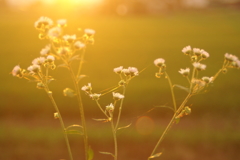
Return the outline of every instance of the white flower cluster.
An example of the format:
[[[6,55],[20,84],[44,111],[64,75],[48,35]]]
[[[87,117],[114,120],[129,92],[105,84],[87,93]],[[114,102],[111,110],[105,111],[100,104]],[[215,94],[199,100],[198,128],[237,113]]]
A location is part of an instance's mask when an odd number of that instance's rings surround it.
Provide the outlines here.
[[[122,73],[126,76],[128,76],[133,77],[138,75],[139,73],[137,68],[135,67],[122,68],[124,67],[122,66],[115,68],[112,70],[117,74],[121,74]]]

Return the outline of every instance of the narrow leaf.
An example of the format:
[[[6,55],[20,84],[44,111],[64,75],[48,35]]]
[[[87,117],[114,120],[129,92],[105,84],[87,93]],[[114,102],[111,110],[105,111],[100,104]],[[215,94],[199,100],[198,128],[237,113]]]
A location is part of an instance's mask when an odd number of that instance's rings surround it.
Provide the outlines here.
[[[61,64],[56,67],[64,67],[68,68],[69,67],[65,64]]]
[[[151,159],[156,158],[162,155],[162,152],[155,154],[154,155],[149,157]]]
[[[100,152],[98,153],[110,155],[114,157],[115,157],[114,154],[113,154],[109,152]]]
[[[189,93],[189,88],[179,85],[176,84],[173,86],[181,89]]]
[[[93,120],[98,121],[104,121],[104,122],[109,120],[107,119],[94,119],[93,117]]]
[[[94,153],[90,146],[89,145],[88,152],[88,160],[92,160],[94,156]]]
[[[83,78],[88,77],[85,75],[79,75],[77,78],[78,82],[79,81]]]
[[[117,130],[123,129],[127,128],[131,126],[131,122],[129,125],[123,127],[119,127]]]
[[[154,107],[166,108],[171,109],[173,112],[174,110],[172,107],[163,105],[159,105],[161,106],[156,106]]]
[[[70,62],[74,60],[80,60],[79,55],[76,55],[72,57],[67,61]]]
[[[70,128],[84,128],[82,126],[77,124],[74,124],[69,126],[65,129],[68,130]]]

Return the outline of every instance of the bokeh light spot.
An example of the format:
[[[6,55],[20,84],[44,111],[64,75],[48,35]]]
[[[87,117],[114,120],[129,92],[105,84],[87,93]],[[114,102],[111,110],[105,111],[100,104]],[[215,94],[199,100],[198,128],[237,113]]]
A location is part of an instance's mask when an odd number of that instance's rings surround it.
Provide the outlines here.
[[[136,123],[136,129],[139,134],[144,135],[148,135],[152,133],[155,127],[155,123],[154,122],[150,117],[146,116],[143,116],[139,118]]]

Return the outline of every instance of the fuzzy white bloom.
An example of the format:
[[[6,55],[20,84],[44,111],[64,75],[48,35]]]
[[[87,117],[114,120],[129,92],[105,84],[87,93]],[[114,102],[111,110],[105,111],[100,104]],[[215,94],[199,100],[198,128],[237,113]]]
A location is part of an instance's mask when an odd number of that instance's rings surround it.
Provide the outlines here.
[[[113,71],[117,74],[121,74],[122,70],[123,70],[123,66],[119,66],[121,67],[114,68]]]
[[[206,65],[204,64],[202,64],[198,62],[194,62],[193,65],[197,70],[205,70],[206,69]]]
[[[86,35],[91,36],[95,34],[95,30],[91,29],[86,29],[84,30],[85,34],[88,34]]]
[[[93,93],[95,94],[90,94],[89,96],[94,100],[99,100],[99,99],[101,95],[102,94]]]
[[[40,71],[40,66],[35,64],[32,65],[27,68],[27,69],[29,72],[34,74]]]
[[[187,46],[182,49],[182,52],[187,55],[189,55],[192,51],[192,49],[190,45]]]
[[[130,75],[130,73],[129,69],[124,69],[126,68],[122,69],[122,74],[123,72],[125,76],[126,76]]]
[[[87,83],[89,84],[84,86],[80,89],[86,92],[88,92],[92,90],[91,83]]]
[[[48,55],[46,59],[48,62],[51,62],[55,61],[55,57],[51,55]]]
[[[74,47],[77,49],[83,49],[86,45],[83,43],[79,41],[77,41],[74,43]]]
[[[111,103],[110,105],[106,106],[106,110],[110,112],[113,112],[114,108],[114,105]]]
[[[208,77],[204,76],[206,77],[202,77],[202,80],[206,82],[207,83],[212,83],[214,78],[212,77]]]
[[[238,57],[234,55],[227,53],[225,53],[225,59],[232,62],[233,61],[237,61],[238,59]]]
[[[16,65],[13,69],[11,73],[12,73],[13,76],[17,76],[21,74],[21,70],[22,70],[20,66],[18,65]]]
[[[45,48],[43,48],[40,52],[41,55],[44,56],[48,55],[49,54],[51,49],[50,45],[46,45],[48,46],[45,46]]]
[[[45,62],[45,58],[43,57],[37,57],[39,58],[35,58],[32,62],[33,65],[41,65]]]
[[[53,25],[53,22],[50,18],[42,16],[42,17],[39,18],[34,24],[35,28],[39,29],[43,26],[49,26]]]
[[[165,60],[162,58],[157,58],[159,59],[155,59],[154,62],[155,66],[159,67],[163,67],[165,64]]]
[[[139,73],[137,68],[135,67],[129,67],[128,69],[131,76],[137,76],[138,74]]]
[[[62,27],[66,26],[67,22],[67,20],[65,19],[60,19],[58,20],[57,21],[58,25],[61,27]]]
[[[70,53],[70,49],[67,47],[60,47],[57,52],[58,55],[61,56],[68,55]]]
[[[62,32],[61,28],[57,27],[52,27],[54,28],[49,29],[48,34],[49,38],[52,39],[58,38],[62,33]]]
[[[124,94],[123,96],[122,94],[113,92],[113,99],[115,100],[119,100],[124,98]]]
[[[201,49],[197,48],[193,48],[193,53],[198,56],[201,55]]]
[[[240,60],[236,60],[235,62],[235,66],[238,68],[240,68]]]
[[[63,38],[64,40],[70,43],[74,42],[76,39],[76,35],[64,35]]]
[[[202,49],[200,51],[202,58],[208,58],[209,57],[209,53]]]
[[[184,76],[188,76],[190,72],[190,68],[185,68],[187,69],[180,69],[179,73],[183,75]]]

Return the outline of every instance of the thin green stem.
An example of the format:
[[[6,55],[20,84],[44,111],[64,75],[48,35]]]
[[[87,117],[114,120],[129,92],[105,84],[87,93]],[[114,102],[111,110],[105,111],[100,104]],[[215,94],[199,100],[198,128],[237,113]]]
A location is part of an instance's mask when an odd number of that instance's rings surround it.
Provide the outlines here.
[[[61,127],[64,133],[64,136],[68,151],[70,159],[71,160],[73,160],[72,154],[68,138],[67,133],[65,131],[65,126],[61,115],[57,105],[51,93],[48,92],[50,91],[46,88],[45,90],[49,97],[55,109],[58,114],[59,122],[60,120]]]
[[[113,122],[113,118],[111,121],[111,127],[113,135],[114,141],[114,160],[117,160],[118,152],[117,141],[116,132]]]
[[[174,108],[175,113],[177,109],[175,95],[173,90],[173,86],[170,78],[168,74],[167,73],[166,71],[165,73],[166,77],[167,77],[170,88],[171,92],[172,99],[174,107]]]
[[[88,138],[86,124],[84,110],[83,106],[82,101],[81,95],[78,83],[78,80],[76,76],[75,78],[75,75],[71,66],[72,65],[68,65],[69,71],[70,69],[71,76],[73,81],[77,96],[79,109],[80,110],[80,114],[83,130],[84,143],[85,153],[85,159],[88,160]]]
[[[85,53],[86,49],[84,48],[80,58],[79,67],[77,73],[77,77],[76,75],[77,79],[80,75],[82,68],[82,67],[84,60]]]
[[[158,147],[166,135],[168,131],[169,131],[171,127],[174,123],[176,119],[175,118],[181,111],[191,96],[191,94],[189,93],[184,100],[180,106],[174,114],[172,118],[162,134],[154,148],[152,152],[148,159],[148,160],[152,159],[150,157],[152,157],[155,153]]]
[[[117,120],[115,127],[115,132],[117,130],[119,123],[121,115],[123,103],[124,97],[122,100],[121,98],[120,107],[119,105],[119,110]],[[125,97],[126,88],[125,84],[123,87],[123,94]]]

